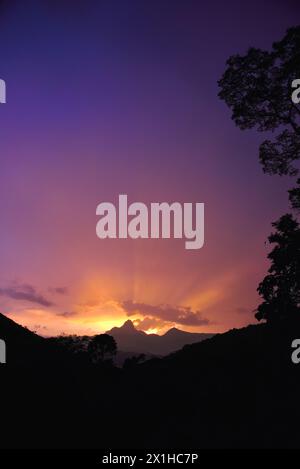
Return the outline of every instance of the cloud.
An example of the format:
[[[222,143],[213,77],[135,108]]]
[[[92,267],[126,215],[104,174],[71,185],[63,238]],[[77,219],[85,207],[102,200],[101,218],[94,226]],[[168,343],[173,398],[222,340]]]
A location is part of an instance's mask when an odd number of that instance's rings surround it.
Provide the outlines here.
[[[26,284],[22,284],[24,285],[19,285],[2,288],[0,288],[0,296],[5,296],[12,299],[17,300],[23,300],[38,304],[42,306],[47,307],[53,306],[53,303],[48,300],[42,295],[37,292],[33,286]]]
[[[61,312],[57,313],[57,316],[59,316],[67,318],[73,317],[77,315],[79,313],[71,311],[67,311],[65,312]]]
[[[66,287],[53,287],[49,288],[49,290],[51,293],[62,295],[66,295],[68,292],[68,288]]]
[[[128,300],[121,303],[121,305],[126,312],[129,317],[134,315],[139,314],[146,317],[147,316],[157,318],[163,321],[170,322],[174,322],[178,324],[189,326],[196,326],[207,325],[211,322],[206,318],[203,317],[201,311],[194,311],[189,307],[173,307],[169,305],[158,305],[156,306],[148,304],[135,302]]]
[[[136,328],[140,330],[146,331],[150,329],[161,329],[170,323],[151,317],[146,316],[148,317],[146,317],[142,319],[136,319],[133,321]]]

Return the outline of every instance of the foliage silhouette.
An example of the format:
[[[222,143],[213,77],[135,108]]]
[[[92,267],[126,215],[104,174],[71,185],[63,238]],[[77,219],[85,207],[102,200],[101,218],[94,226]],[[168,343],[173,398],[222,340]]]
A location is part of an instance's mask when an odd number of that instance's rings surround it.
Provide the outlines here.
[[[269,236],[269,242],[276,245],[267,257],[271,260],[271,266],[268,271],[269,273],[259,285],[258,291],[264,300],[259,306],[255,317],[259,320],[265,319],[269,322],[276,322],[283,319],[292,318],[300,311],[300,228],[298,222],[289,214],[283,216],[276,222],[272,224],[277,230]]]
[[[294,189],[289,190],[289,198],[291,202],[292,207],[298,212],[300,213],[300,177],[297,181],[297,187],[293,188]]]
[[[117,350],[117,346],[116,342],[113,337],[107,334],[101,334],[94,336],[88,345],[88,352],[90,355],[92,362],[95,363],[103,362],[106,360],[111,360],[116,354]]]
[[[134,356],[126,358],[123,365],[123,369],[127,370],[132,369],[133,369],[138,365],[146,360],[146,355],[142,353],[137,356]]]
[[[227,60],[227,69],[218,83],[220,88],[219,96],[232,109],[232,118],[237,126],[242,129],[256,128],[261,132],[278,130],[278,132],[274,140],[267,139],[260,145],[259,156],[264,172],[274,174],[296,176],[300,170],[294,164],[300,157],[300,107],[293,103],[291,97],[292,91],[291,87],[293,80],[300,77],[300,25],[289,29],[282,40],[274,43],[270,52],[255,48],[250,48],[245,56],[233,55]],[[300,195],[299,190],[290,190],[290,202],[295,209],[300,207]]]
[[[256,128],[261,132],[278,130],[275,140],[266,139],[260,146],[259,156],[264,172],[272,174],[296,176],[300,170],[294,164],[300,157],[300,107],[294,104],[291,97],[292,91],[292,81],[300,77],[300,26],[289,29],[282,40],[274,43],[270,52],[255,48],[250,48],[245,56],[235,55],[230,57],[227,62],[227,69],[218,83],[220,88],[219,97],[225,101],[232,111],[232,119],[239,128],[244,129]],[[259,306],[255,315],[257,319],[272,322],[293,317],[300,310],[300,244],[299,225],[292,215],[286,214],[273,224],[277,231],[269,236],[269,242],[277,244],[267,257],[271,260],[271,266],[266,277],[259,285],[257,290],[264,301]],[[300,179],[297,179],[297,186],[289,191],[289,199],[293,209],[300,211]]]

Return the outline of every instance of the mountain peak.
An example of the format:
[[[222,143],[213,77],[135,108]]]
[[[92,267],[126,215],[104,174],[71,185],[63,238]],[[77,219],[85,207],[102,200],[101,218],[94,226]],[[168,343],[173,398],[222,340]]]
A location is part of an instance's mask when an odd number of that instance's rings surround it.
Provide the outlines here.
[[[174,327],[172,328],[162,336],[155,334],[147,334],[143,331],[136,328],[132,320],[127,319],[121,327],[115,327],[106,333],[112,335],[118,344],[118,349],[123,352],[127,352],[139,354],[142,353],[156,355],[166,355],[182,348],[184,345],[201,341],[212,336],[213,334],[192,333],[183,331]]]
[[[119,328],[121,329],[130,331],[128,330],[136,330],[134,325],[132,321],[130,320],[126,320],[122,326]]]
[[[122,326],[118,327],[114,327],[110,330],[105,333],[110,334],[119,334],[124,333],[128,334],[141,332],[139,330],[138,332],[131,320],[126,320]]]
[[[181,332],[185,332],[186,331],[182,331],[178,329],[175,327],[174,327],[170,329],[163,335],[173,335]]]

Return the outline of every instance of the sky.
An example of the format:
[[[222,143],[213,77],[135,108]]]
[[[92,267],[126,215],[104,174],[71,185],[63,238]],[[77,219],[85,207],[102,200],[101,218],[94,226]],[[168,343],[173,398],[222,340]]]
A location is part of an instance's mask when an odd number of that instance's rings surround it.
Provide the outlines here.
[[[269,49],[275,40],[280,40],[288,27],[295,26],[296,1],[276,0],[241,2],[235,0],[202,2],[190,0],[107,0],[0,1],[0,77],[6,81],[8,103],[0,105],[0,211],[1,223],[0,252],[0,311],[19,323],[46,336],[64,333],[91,334],[103,332],[130,319],[143,331],[161,333],[174,326],[187,331],[220,332],[255,322],[254,311],[259,301],[256,289],[268,269],[266,240],[273,222],[288,210],[286,190],[290,183],[283,178],[264,175],[258,159],[258,148],[265,136],[255,131],[242,131],[235,127],[225,103],[218,98],[218,81],[223,74],[228,56],[238,53],[244,54],[250,46]],[[155,239],[99,239],[96,235],[96,207],[101,202],[117,202],[119,194],[127,194],[130,202],[205,202],[205,244],[201,250],[185,250],[183,240]]]

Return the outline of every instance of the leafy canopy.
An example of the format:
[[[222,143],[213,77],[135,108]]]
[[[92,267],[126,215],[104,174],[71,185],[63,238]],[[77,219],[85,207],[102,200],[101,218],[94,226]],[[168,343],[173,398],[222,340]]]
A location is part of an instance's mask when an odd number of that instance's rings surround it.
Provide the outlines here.
[[[300,158],[300,105],[296,105],[291,98],[293,81],[300,78],[300,26],[289,29],[282,40],[273,44],[271,51],[267,51],[256,48],[250,48],[245,56],[233,55],[228,59],[226,71],[218,83],[220,88],[219,97],[226,102],[232,112],[232,119],[240,129],[248,129],[255,128],[261,132],[277,133],[273,139],[268,138],[260,144],[259,156],[264,172],[272,174],[295,176],[300,172],[295,164]],[[299,191],[290,193],[290,198],[293,208],[300,208]],[[300,179],[297,185],[300,189]]]

